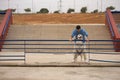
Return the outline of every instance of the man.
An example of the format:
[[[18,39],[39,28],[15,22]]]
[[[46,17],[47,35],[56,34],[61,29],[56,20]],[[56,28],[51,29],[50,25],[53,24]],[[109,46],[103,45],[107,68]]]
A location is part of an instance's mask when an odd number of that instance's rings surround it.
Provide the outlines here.
[[[76,49],[76,52],[74,56],[74,62],[76,62],[77,61],[77,57],[80,55],[82,60],[82,55],[84,57],[84,59],[86,61],[86,54],[83,51],[86,49],[83,50],[83,48],[86,48],[85,43],[86,41],[89,41],[89,39],[88,39],[88,33],[85,31],[86,30],[81,28],[81,26],[79,25],[76,26],[76,29],[74,29],[71,35],[70,41],[72,41],[72,40],[77,40],[79,35],[82,35],[82,40],[81,40],[83,45],[81,46],[81,50]],[[76,43],[77,41],[74,41],[74,43],[75,45],[74,45],[74,48],[76,48]],[[79,45],[80,46],[80,45]],[[77,47],[78,48],[78,47]],[[80,47],[79,48],[80,48]],[[79,52],[78,52],[79,51]]]

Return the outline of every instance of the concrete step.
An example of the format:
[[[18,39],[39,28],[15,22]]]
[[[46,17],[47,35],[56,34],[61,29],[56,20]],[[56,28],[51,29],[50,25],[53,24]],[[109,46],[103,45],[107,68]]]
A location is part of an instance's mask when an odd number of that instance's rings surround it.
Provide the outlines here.
[[[21,26],[23,25],[14,25],[10,27],[8,34],[7,39],[18,39],[16,38],[21,39],[69,39],[70,36],[72,31],[76,25],[47,25],[49,26],[45,25],[34,25],[36,26],[27,25]],[[107,39],[109,38],[110,40],[109,30],[108,32],[107,26],[106,28],[103,24],[102,26],[98,25],[83,25],[81,26],[87,30],[85,31],[88,31],[90,38],[91,39]],[[97,31],[94,31],[95,30]]]
[[[25,53],[23,52],[0,52],[0,64],[5,64],[12,63],[19,64],[23,64],[25,60]]]
[[[58,24],[60,25],[56,24],[47,24],[43,25],[43,24],[41,25],[12,25],[9,30],[8,34],[6,38],[8,40],[16,40],[14,39],[21,40],[36,40],[47,39],[51,40],[49,39],[58,40],[69,40],[70,38],[71,33],[73,29],[74,29],[77,24]],[[81,24],[82,28],[84,28],[89,34],[90,41],[91,40],[111,40],[110,34],[108,28],[103,25],[91,25]],[[24,48],[24,45],[4,45],[3,48]],[[96,45],[92,46],[89,47],[93,48],[113,48],[113,46],[103,46],[105,45],[101,46]],[[24,51],[24,49],[8,49],[10,50],[6,49],[1,50],[4,51],[11,51],[11,52],[15,51],[19,52],[20,51]],[[27,42],[27,44],[41,44],[45,43],[48,44],[52,42]],[[7,42],[4,43],[6,44],[24,44],[24,42],[11,42],[7,41]],[[41,48],[41,46],[32,46],[28,45],[30,46],[27,45],[28,48]],[[62,42],[59,44],[69,44],[72,42]],[[74,46],[58,46],[62,48],[65,47],[70,48]],[[101,42],[92,42],[94,43],[90,42],[93,44],[101,44]],[[35,49],[35,52],[38,52],[43,51],[45,50],[41,50],[37,49],[36,51]],[[30,52],[28,51],[33,52],[34,52],[34,51],[34,50],[30,50],[30,49],[26,51]],[[59,52],[63,50],[61,50],[56,50],[56,52]],[[53,46],[42,46],[43,47],[51,47]],[[108,42],[107,44],[112,44],[112,42]],[[58,42],[53,43],[56,44],[58,44]],[[58,48],[59,47],[55,46],[53,47]],[[67,50],[70,52],[71,52],[71,50]],[[46,50],[49,51],[51,50]],[[99,51],[98,49],[97,51]]]

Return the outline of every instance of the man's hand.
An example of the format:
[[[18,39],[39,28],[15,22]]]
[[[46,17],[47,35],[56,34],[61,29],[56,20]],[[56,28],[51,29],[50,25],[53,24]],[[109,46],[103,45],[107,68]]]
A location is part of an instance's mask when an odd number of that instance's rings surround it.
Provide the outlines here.
[[[87,36],[86,41],[87,42],[89,42],[89,38]]]
[[[72,35],[69,40],[70,41],[72,42],[73,38],[72,39]]]
[[[72,38],[71,38],[68,40],[72,42]]]

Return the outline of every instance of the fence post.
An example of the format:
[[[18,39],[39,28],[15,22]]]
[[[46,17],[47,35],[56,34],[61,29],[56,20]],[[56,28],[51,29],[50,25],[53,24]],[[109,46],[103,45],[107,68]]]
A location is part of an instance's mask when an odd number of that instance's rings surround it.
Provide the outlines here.
[[[26,41],[24,39],[24,64],[26,64]]]
[[[88,61],[90,64],[90,40],[88,43],[88,49],[89,47],[88,51],[89,49],[88,54]]]

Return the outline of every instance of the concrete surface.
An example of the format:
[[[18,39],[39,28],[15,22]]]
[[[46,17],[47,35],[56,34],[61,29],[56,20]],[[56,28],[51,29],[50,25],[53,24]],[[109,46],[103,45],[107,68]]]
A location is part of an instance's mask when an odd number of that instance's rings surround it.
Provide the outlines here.
[[[9,40],[15,40],[13,39],[22,40],[26,40],[32,39],[36,40],[43,39],[52,39],[69,40],[72,30],[74,29],[77,24],[42,24],[40,25],[12,25],[9,30],[6,39]],[[39,49],[33,50],[26,49],[25,51],[32,53],[30,54],[26,53],[26,63],[29,64],[45,64],[43,63],[52,64],[52,63],[59,64],[57,63],[64,64],[73,62],[73,54],[51,54],[43,54],[38,52],[46,52],[44,51],[51,52],[65,52],[65,50],[62,50],[64,51],[58,49],[58,50],[44,50]],[[107,26],[106,28],[104,24],[79,24],[83,27],[82,28],[86,29],[86,32],[87,30],[89,34],[89,38],[93,40],[95,39],[100,40],[110,40],[111,38]],[[32,48],[67,48],[73,48],[73,44],[72,46],[63,46],[65,45],[59,46],[47,46],[49,45],[45,46],[44,45],[40,46],[34,46],[26,45],[28,46],[20,45],[4,45],[3,48],[25,48],[23,47]],[[95,59],[112,60],[119,60],[120,55],[115,56],[113,55],[103,55],[96,54],[98,55],[92,54],[91,54],[90,58]],[[6,54],[6,51],[8,55],[19,53],[23,54],[25,53],[20,53],[24,51],[24,49],[2,49],[2,52],[4,53],[0,53],[0,55],[5,54]],[[43,42],[45,41],[39,42],[39,41],[37,42],[24,42],[26,43],[39,44],[49,44],[51,43],[56,44],[56,43],[58,44],[58,42]],[[106,46],[102,45],[102,46],[97,45],[93,45],[95,46],[90,46],[90,48],[113,48],[113,45]],[[24,44],[24,43],[23,41],[19,42],[10,42],[6,41],[5,44]],[[91,42],[91,44],[112,44],[112,42],[101,42],[99,43],[95,42]],[[69,42],[60,42],[59,44],[71,44],[70,40]],[[95,50],[93,52],[103,52],[106,50]],[[73,52],[73,50],[66,50],[66,52]],[[108,50],[110,51],[105,51],[108,52],[114,52],[114,50]],[[17,60],[16,62],[12,62],[15,63],[19,63]],[[80,57],[78,61],[80,62]],[[37,52],[38,53],[33,53],[33,52]],[[87,48],[89,48],[88,45]],[[90,50],[91,52],[93,51],[91,50]],[[24,61],[21,62],[24,63]],[[5,63],[7,63],[6,61]]]
[[[80,66],[89,66],[87,67],[92,66],[120,66],[120,63],[116,63],[105,62],[91,61],[89,62],[88,60],[87,64],[85,61],[81,61],[80,55],[78,58],[77,63],[73,63],[73,60],[74,54],[48,54],[42,53],[44,54],[36,53],[32,53],[16,52],[0,52],[0,56],[8,56],[6,55],[12,56],[17,55],[15,56],[20,55],[24,57],[0,57],[0,60],[3,59],[25,59],[25,61],[23,60],[21,61],[17,60],[9,61],[11,60],[7,61],[0,61],[0,66],[1,65],[9,65],[24,66],[33,66],[31,65],[36,66],[58,66],[56,65],[61,66],[77,66],[75,67]],[[120,55],[116,55],[100,54],[87,54],[87,59],[91,58],[89,59],[105,60],[119,61],[120,62]],[[112,53],[115,54],[117,53]],[[24,56],[25,53],[25,58]]]
[[[120,68],[118,67],[0,67],[0,80],[120,80]]]
[[[45,40],[43,39],[47,40],[51,40],[49,39],[56,40],[69,40],[73,29],[74,29],[76,25],[79,25],[77,24],[42,24],[40,25],[12,25],[9,30],[7,35],[6,40]],[[99,25],[101,24],[93,24],[95,25],[89,24],[80,24],[82,27],[83,28],[87,31],[89,35],[89,39],[92,40],[111,40],[111,38],[107,27],[103,24]],[[19,52],[24,51],[24,49],[2,49],[3,52]],[[4,45],[3,48],[24,48],[24,45]],[[89,47],[93,48],[98,48],[96,47],[103,48],[113,48],[113,45],[109,46],[103,46],[96,45],[92,46]],[[24,44],[24,43],[23,41],[17,42],[14,41],[8,42],[8,41],[4,43],[6,44]],[[53,42],[44,42],[42,41],[43,42],[38,41],[34,42],[35,43],[28,41],[30,42],[25,42],[26,43],[40,44],[44,43],[42,44],[47,44],[47,43],[49,44]],[[92,44],[103,44],[101,43],[110,44],[114,44],[111,42],[89,42]],[[40,50],[38,49],[36,49],[36,51],[32,49],[33,50],[26,50],[29,52],[38,52],[39,54]],[[56,48],[58,47],[67,48],[71,48],[70,46],[66,46],[62,45],[63,46],[55,46]],[[72,42],[59,42],[60,44],[69,44]],[[42,48],[50,48],[51,46],[51,45],[49,46],[42,46]],[[32,46],[32,47],[37,48],[41,48],[41,46]],[[58,43],[58,42],[54,42],[52,43],[54,44]],[[31,48],[31,46],[29,46],[27,45],[28,48]],[[101,51],[106,51],[104,50],[100,50]],[[62,51],[57,51],[60,52],[64,52]],[[44,51],[46,50],[43,50],[40,52]],[[115,50],[111,50],[109,51],[113,51]],[[100,51],[98,50],[96,50],[96,51]],[[71,52],[70,50],[69,52]],[[73,49],[73,46],[72,47]]]

